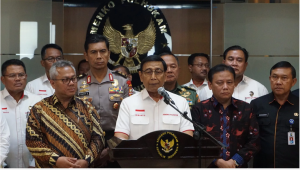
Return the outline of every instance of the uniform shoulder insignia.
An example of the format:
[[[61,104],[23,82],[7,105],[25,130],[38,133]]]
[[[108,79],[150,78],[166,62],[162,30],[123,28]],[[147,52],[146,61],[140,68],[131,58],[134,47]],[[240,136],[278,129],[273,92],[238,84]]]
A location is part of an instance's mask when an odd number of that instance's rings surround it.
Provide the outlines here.
[[[87,74],[83,74],[85,73],[78,75],[77,78],[80,79],[81,79],[87,76]]]
[[[113,71],[113,73],[115,73],[127,79],[127,75],[119,71]]]
[[[196,93],[196,90],[190,87],[186,86],[181,86],[187,89],[188,90],[195,91]]]

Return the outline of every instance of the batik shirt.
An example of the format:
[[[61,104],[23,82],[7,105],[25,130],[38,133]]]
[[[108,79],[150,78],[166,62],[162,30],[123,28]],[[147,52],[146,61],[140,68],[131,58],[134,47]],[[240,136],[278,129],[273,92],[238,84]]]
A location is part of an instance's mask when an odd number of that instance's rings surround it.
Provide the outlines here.
[[[192,116],[193,120],[205,126],[208,133],[227,146],[227,149],[221,149],[220,153],[220,157],[226,161],[230,159],[235,160],[240,167],[247,167],[247,163],[260,148],[259,141],[258,124],[255,116],[251,112],[251,108],[249,104],[240,100],[233,98],[231,100],[231,104],[224,110],[223,106],[213,97],[195,105],[192,109]]]
[[[95,162],[98,155],[104,148],[103,132],[100,126],[100,118],[93,106],[88,101],[75,97],[71,101],[66,109],[62,104],[54,93],[54,95],[44,99],[34,105],[28,118],[26,130],[26,144],[29,150],[36,161],[36,167],[44,167],[42,168],[56,167],[56,161],[60,156],[71,157],[79,159],[84,159],[89,163],[89,167],[93,167],[93,163]]]

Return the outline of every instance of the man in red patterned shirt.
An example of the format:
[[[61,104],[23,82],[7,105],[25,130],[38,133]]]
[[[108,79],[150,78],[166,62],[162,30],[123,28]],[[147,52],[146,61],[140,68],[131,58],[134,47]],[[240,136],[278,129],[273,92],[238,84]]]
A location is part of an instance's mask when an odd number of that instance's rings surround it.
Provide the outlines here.
[[[220,155],[221,159],[215,159],[210,165],[210,167],[229,168],[241,167],[243,168],[247,167],[247,163],[260,148],[258,132],[258,126],[256,118],[251,112],[251,108],[249,104],[243,101],[233,98],[232,96],[234,89],[235,72],[232,67],[221,64],[210,69],[208,76],[208,84],[213,93],[212,97],[197,104],[192,109],[192,114],[193,120],[205,126],[208,133],[227,146],[227,148],[220,151]]]

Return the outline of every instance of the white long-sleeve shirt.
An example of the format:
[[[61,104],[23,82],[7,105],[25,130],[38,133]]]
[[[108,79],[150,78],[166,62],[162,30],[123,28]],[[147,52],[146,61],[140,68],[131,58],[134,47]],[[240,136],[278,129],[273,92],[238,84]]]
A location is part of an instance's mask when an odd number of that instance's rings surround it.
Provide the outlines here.
[[[49,80],[48,79],[46,74],[44,74],[44,75],[27,83],[25,90],[26,90],[34,94],[39,95],[43,98],[49,97],[49,96],[53,95],[55,91],[52,87]]]
[[[10,138],[10,134],[9,127],[6,120],[3,116],[1,112],[0,115],[0,164],[2,168],[3,163],[7,157],[8,152],[9,154]]]
[[[1,109],[3,117],[5,117],[10,131],[10,143],[9,152],[7,157],[5,161],[9,168],[27,168],[30,166],[35,166],[34,158],[33,158],[26,145],[26,127],[28,115],[30,113],[29,106],[33,106],[36,103],[41,100],[40,96],[33,94],[25,90],[21,99],[17,102],[9,93],[6,88],[1,91]]]
[[[244,75],[243,74],[243,78],[241,82],[235,87],[234,92],[232,96],[233,97],[237,99],[239,99],[248,103],[257,98],[265,95],[268,94],[268,91],[265,86],[260,83],[259,82]]]

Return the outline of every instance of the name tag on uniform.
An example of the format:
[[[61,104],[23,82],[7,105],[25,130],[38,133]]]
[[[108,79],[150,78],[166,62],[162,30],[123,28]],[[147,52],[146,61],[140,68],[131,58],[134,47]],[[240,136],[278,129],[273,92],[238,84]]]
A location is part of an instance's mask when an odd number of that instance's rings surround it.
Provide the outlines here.
[[[269,117],[269,113],[266,113],[262,114],[258,114],[257,118],[258,117]]]
[[[295,132],[288,132],[288,145],[295,145],[296,144],[295,139],[296,139],[295,136]]]

